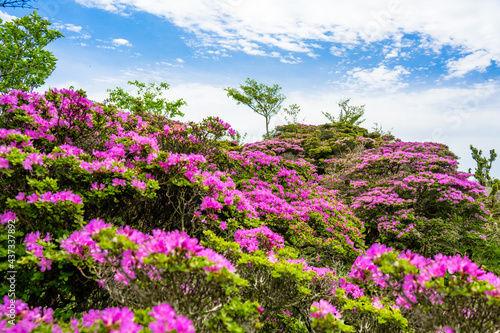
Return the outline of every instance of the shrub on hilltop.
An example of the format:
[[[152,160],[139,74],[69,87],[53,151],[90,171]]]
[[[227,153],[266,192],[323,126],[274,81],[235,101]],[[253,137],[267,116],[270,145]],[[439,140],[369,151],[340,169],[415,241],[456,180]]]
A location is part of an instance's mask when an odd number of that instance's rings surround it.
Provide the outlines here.
[[[107,283],[105,261],[114,265],[132,254],[126,251],[106,260],[86,255],[89,248],[93,254],[99,245],[111,252],[115,239],[110,243],[100,236],[95,246],[81,232],[93,221],[111,223],[128,237],[128,228],[133,228],[132,242],[139,233],[180,232],[203,241],[223,241],[227,248],[221,249],[234,263],[235,273],[253,280],[252,274],[244,273],[251,261],[270,280],[278,279],[287,283],[275,282],[276,290],[302,285],[294,299],[299,300],[303,319],[307,322],[309,305],[319,296],[311,292],[311,286],[318,284],[315,271],[304,273],[313,262],[319,265],[339,265],[352,263],[363,248],[362,225],[334,196],[334,192],[321,187],[312,165],[303,160],[292,161],[247,148],[240,152],[224,150],[217,140],[226,135],[235,135],[230,126],[217,118],[210,117],[199,123],[182,123],[151,114],[131,114],[89,101],[82,92],[54,89],[42,95],[15,91],[1,97],[1,171],[0,182],[4,189],[0,196],[1,222],[5,231],[9,221],[15,221],[17,239],[25,239],[25,246],[16,247],[17,262],[23,268],[17,278],[22,300],[33,306],[52,306],[58,316],[112,305],[150,307],[152,302],[127,300],[120,285]],[[247,300],[229,298],[236,309],[220,308],[199,310],[218,313],[210,318],[247,316],[248,302],[261,302],[267,306],[267,311],[293,305],[265,295],[265,282],[252,280],[253,289],[257,281],[261,286],[252,292],[245,282],[238,282],[230,296],[240,287]],[[265,226],[285,239],[280,253],[245,253],[238,250],[235,234]],[[83,240],[80,260],[66,247],[67,239]],[[144,288],[154,282],[145,282],[136,271],[126,273]],[[170,299],[171,305],[182,315],[193,313]],[[196,328],[204,327],[203,321],[194,320]],[[163,288],[149,290],[146,295],[158,295],[153,291]],[[116,246],[124,246],[126,240],[119,240]],[[219,325],[240,325],[227,321]],[[178,267],[181,263],[174,262],[168,267]],[[283,263],[274,268],[276,260]],[[128,245],[135,251],[137,245]]]
[[[13,91],[0,96],[0,205],[0,225],[2,248],[1,274],[6,278],[15,267],[17,300],[7,297],[0,307],[0,329],[7,332],[96,332],[315,332],[424,332],[445,328],[491,332],[497,331],[500,280],[463,256],[437,254],[431,259],[418,255],[420,243],[411,236],[398,238],[382,217],[394,222],[394,229],[414,218],[424,229],[428,220],[442,221],[465,247],[479,233],[486,213],[476,198],[482,188],[455,170],[454,159],[442,145],[395,143],[357,127],[291,125],[298,130],[271,140],[239,146],[221,139],[236,135],[228,124],[213,116],[198,123],[174,121],[138,108],[133,114],[87,100],[83,92],[56,88],[42,94]],[[406,246],[413,251],[400,252],[375,243],[365,252],[364,232],[370,243],[380,239],[400,248]],[[331,158],[341,158],[335,166],[342,168],[333,179],[323,179]],[[453,245],[425,246],[429,258],[439,248],[446,250]],[[390,193],[382,201],[366,199],[377,196],[374,191]],[[2,296],[11,293],[10,285],[1,285]],[[426,158],[410,157],[414,148]],[[321,141],[323,134],[333,148]],[[414,210],[403,217],[400,210]],[[462,213],[464,221],[454,221]]]

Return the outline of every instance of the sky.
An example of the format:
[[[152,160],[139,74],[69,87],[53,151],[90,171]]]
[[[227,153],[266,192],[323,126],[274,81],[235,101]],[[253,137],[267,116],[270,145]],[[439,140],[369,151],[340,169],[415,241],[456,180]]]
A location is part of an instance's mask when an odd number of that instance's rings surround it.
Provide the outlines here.
[[[107,89],[122,87],[131,92],[126,82],[136,80],[154,83],[167,82],[171,87],[163,96],[170,100],[184,99],[188,104],[180,109],[185,113],[183,120],[198,121],[208,116],[219,116],[241,133],[247,133],[246,142],[259,141],[265,132],[265,119],[244,105],[238,105],[227,96],[223,88],[238,87],[248,78],[270,85],[278,84],[287,98],[282,105],[299,104],[306,124],[322,124],[328,121],[321,111],[337,115],[339,111],[337,104],[341,98],[351,98],[351,105],[365,105],[365,122],[361,125],[371,130],[376,124],[404,141],[428,141],[444,143],[459,157],[459,169],[465,171],[476,168],[468,147],[472,144],[489,156],[490,149],[500,150],[500,1],[496,0],[367,0],[363,1],[309,0],[41,0],[32,3],[39,14],[52,22],[52,28],[59,30],[65,35],[47,47],[58,60],[56,69],[39,91],[72,86],[85,90],[91,100],[102,101],[108,97]],[[6,20],[30,14],[33,9],[1,8],[0,18]],[[284,124],[285,120],[281,113],[272,119],[272,126]],[[500,159],[493,166],[492,175],[500,179]]]

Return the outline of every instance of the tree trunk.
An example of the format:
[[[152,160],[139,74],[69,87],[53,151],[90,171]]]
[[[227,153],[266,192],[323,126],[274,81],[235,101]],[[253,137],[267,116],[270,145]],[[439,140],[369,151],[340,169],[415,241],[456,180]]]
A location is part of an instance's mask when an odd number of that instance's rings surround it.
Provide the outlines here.
[[[269,128],[268,130],[270,120],[269,117],[265,117],[266,121],[266,139],[269,139]]]

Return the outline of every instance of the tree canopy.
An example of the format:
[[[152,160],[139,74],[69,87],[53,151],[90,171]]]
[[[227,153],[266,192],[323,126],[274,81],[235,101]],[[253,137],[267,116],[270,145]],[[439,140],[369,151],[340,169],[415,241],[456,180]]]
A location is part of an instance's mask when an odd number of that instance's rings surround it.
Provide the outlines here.
[[[340,110],[338,118],[327,112],[321,112],[333,123],[347,124],[349,125],[358,126],[365,121],[359,119],[364,115],[365,109],[365,105],[355,106],[349,105],[350,98],[344,98],[346,99],[341,99],[338,103]]]
[[[47,45],[63,35],[59,30],[52,30],[48,28],[51,24],[48,20],[42,19],[35,11],[30,15],[15,19],[9,22],[3,22],[0,18],[0,92],[5,92],[10,89],[31,90],[44,84],[46,79],[48,78],[55,68],[57,60],[50,51],[44,49]]]
[[[296,104],[290,104],[288,108],[284,108],[282,111],[284,117],[286,122],[289,124],[297,124],[300,122],[305,122],[305,117],[301,120],[297,119],[301,111],[300,106]]]
[[[110,93],[108,101],[115,104],[119,109],[128,110],[132,112],[142,111],[146,111],[156,115],[163,115],[169,118],[176,116],[185,116],[179,109],[182,106],[187,104],[182,98],[172,102],[167,101],[165,98],[160,98],[163,94],[163,92],[169,89],[169,84],[162,82],[158,87],[153,83],[146,84],[136,80],[133,82],[128,80],[128,84],[138,88],[138,96],[136,97],[124,91],[120,86],[113,90],[109,89],[106,91]]]
[[[271,87],[265,84],[258,84],[254,79],[247,78],[245,82],[247,85],[240,85],[241,90],[234,88],[227,88],[223,89],[227,92],[227,96],[233,98],[237,103],[246,105],[258,114],[264,116],[266,123],[266,136],[269,137],[269,129],[270,119],[280,111],[281,105],[286,98],[284,95],[280,94],[281,88],[279,85],[275,84]]]
[[[474,177],[476,178],[477,182],[483,186],[492,186],[493,180],[490,175],[490,171],[493,163],[496,159],[497,155],[494,149],[490,150],[490,157],[488,158],[482,156],[483,152],[472,145],[470,145],[471,154],[477,165],[476,169],[474,173]],[[468,173],[472,173],[470,168]]]

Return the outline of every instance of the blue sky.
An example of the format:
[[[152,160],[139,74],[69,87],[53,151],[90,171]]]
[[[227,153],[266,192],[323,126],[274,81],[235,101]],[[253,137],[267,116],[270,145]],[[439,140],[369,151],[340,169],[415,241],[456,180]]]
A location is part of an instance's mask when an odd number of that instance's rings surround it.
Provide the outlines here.
[[[345,1],[317,0],[52,0],[34,2],[40,15],[49,19],[66,36],[49,45],[50,49],[58,59],[57,68],[42,89],[73,86],[84,89],[93,100],[102,101],[107,97],[106,89],[126,86],[126,81],[167,82],[172,86],[166,95],[170,99],[184,98],[188,105],[183,108],[186,120],[199,120],[208,115],[220,116],[240,132],[247,133],[247,141],[257,141],[265,131],[264,119],[245,106],[237,105],[225,95],[223,87],[236,87],[249,77],[266,84],[279,84],[287,97],[284,106],[295,103],[300,105],[305,123],[320,124],[327,121],[320,111],[338,113],[337,101],[350,96],[353,105],[366,104],[364,127],[372,128],[375,121],[404,141],[432,141],[446,143],[460,158],[460,169],[465,171],[474,165],[469,148],[470,143],[486,152],[493,148],[500,153],[500,19],[500,0],[443,0],[439,1],[421,0]],[[5,19],[30,14],[29,9],[1,9],[0,18]],[[493,174],[500,178],[500,160],[494,164]],[[283,124],[284,118],[280,114],[273,119],[273,125]]]

